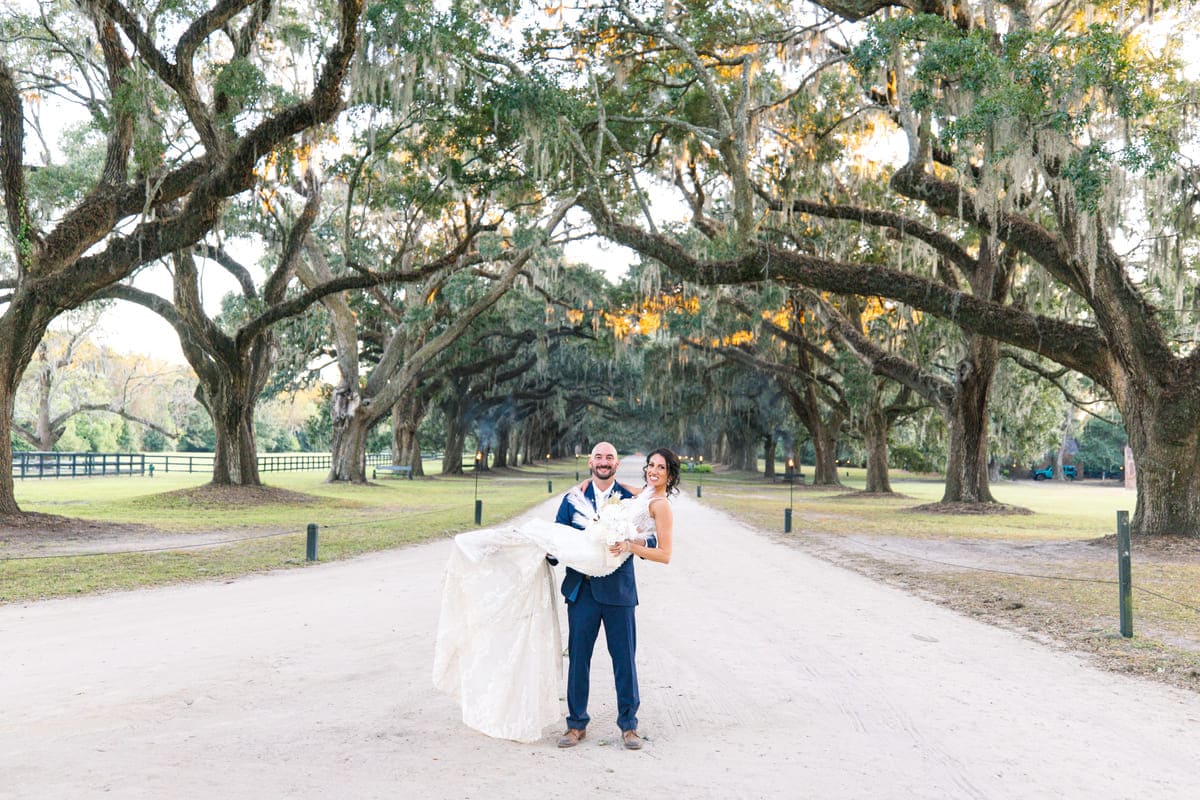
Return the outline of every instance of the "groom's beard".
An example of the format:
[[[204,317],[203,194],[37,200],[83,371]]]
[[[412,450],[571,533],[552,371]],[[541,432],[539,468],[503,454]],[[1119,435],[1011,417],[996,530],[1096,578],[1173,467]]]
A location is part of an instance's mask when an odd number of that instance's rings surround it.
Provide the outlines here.
[[[615,468],[607,466],[598,466],[592,468],[592,474],[594,478],[604,481],[611,479],[615,473]]]

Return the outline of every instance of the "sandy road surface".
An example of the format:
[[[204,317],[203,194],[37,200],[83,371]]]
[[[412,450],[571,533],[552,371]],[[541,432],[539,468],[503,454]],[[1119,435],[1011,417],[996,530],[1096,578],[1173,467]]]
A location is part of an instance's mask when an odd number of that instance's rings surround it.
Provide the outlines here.
[[[602,646],[596,649],[590,736],[574,750],[555,749],[556,728],[534,746],[493,740],[462,727],[454,703],[431,690],[429,669],[447,541],[336,563],[233,581],[0,607],[0,798],[514,798],[564,796],[688,798],[1195,798],[1200,796],[1200,695],[1096,671],[1082,661],[827,565],[683,496],[676,503],[676,555],[670,566],[639,562],[639,657],[645,749],[637,754],[619,748],[611,676]],[[552,516],[549,502],[534,513]]]

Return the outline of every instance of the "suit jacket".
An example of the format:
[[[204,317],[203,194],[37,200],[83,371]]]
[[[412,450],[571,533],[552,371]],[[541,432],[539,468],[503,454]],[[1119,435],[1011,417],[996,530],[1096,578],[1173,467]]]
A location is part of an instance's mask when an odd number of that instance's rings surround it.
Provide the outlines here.
[[[638,602],[633,560],[629,558],[612,574],[602,577],[593,577],[589,579],[590,586],[597,603],[620,606],[636,606]],[[585,591],[586,587],[581,586],[586,576],[567,566],[561,589],[563,596],[570,600],[575,596],[577,591]],[[583,530],[584,526],[574,521],[574,511],[568,499],[564,496],[555,519],[556,523],[568,525]],[[630,499],[633,495],[617,482],[612,491],[623,499]],[[589,481],[583,494],[595,505],[594,485]]]

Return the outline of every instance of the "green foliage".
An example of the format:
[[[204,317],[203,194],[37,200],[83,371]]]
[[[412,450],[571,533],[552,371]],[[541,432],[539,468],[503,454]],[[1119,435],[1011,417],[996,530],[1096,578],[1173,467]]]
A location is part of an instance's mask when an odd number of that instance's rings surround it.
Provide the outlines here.
[[[1095,211],[1110,182],[1113,165],[1134,172],[1154,174],[1174,166],[1183,121],[1174,108],[1188,90],[1181,82],[1173,42],[1161,50],[1146,48],[1111,21],[1098,21],[1083,28],[1017,29],[996,38],[984,28],[959,29],[950,19],[938,15],[918,14],[871,18],[866,36],[853,51],[852,65],[868,82],[901,55],[913,68],[912,109],[934,115],[943,146],[985,145],[989,160],[999,164],[1046,132],[1080,142],[1080,147],[1063,156],[1062,175],[1073,184],[1080,207]],[[1124,137],[1096,137],[1096,128],[1122,127]]]
[[[116,438],[116,448],[121,451],[130,452],[139,449],[136,444],[133,431],[128,421],[123,418],[120,422]]]
[[[889,448],[888,456],[889,466],[915,473],[933,473],[937,471],[937,466],[919,448],[908,445],[894,445]]]
[[[321,452],[330,450],[332,445],[332,420],[331,415],[332,393],[332,386],[327,384],[321,387],[322,401],[318,404],[316,412],[306,418],[300,431],[296,434],[300,450],[312,452]]]
[[[212,84],[214,92],[225,95],[235,108],[239,108],[254,98],[264,93],[269,84],[261,69],[256,65],[244,59],[235,59],[223,64],[213,64],[212,69],[215,74]]]
[[[269,420],[256,417],[255,424],[255,439],[258,451],[271,453],[292,452],[298,451],[300,447],[297,437],[290,431]]]
[[[172,441],[158,431],[153,429],[146,429],[142,436],[142,448],[148,452],[165,452],[174,449]]]
[[[68,207],[80,201],[92,187],[97,173],[101,170],[105,152],[105,142],[102,136],[90,127],[81,125],[72,125],[65,128],[62,135],[63,159],[28,173],[28,187],[34,218],[43,219],[49,216],[57,209]]]
[[[1078,438],[1079,448],[1075,456],[1075,463],[1082,469],[1088,472],[1112,472],[1117,468],[1124,466],[1124,448],[1128,439],[1122,426],[1092,417],[1086,423],[1082,433]]]
[[[189,409],[187,414],[180,426],[182,433],[177,442],[177,450],[181,452],[214,452],[216,444],[216,435],[211,418],[201,407],[197,406]]]
[[[81,413],[70,418],[65,425],[65,432],[55,444],[54,450],[58,452],[115,452],[120,449],[118,444],[123,420],[115,416],[89,413]]]
[[[1004,358],[997,368],[989,405],[991,420],[989,442],[992,453],[1009,455],[1018,463],[1024,464],[1038,458],[1050,448],[1056,449],[1061,439],[1064,421],[1070,407],[1061,390],[1052,383]],[[1068,377],[1063,379],[1068,385],[1083,393],[1082,384]]]

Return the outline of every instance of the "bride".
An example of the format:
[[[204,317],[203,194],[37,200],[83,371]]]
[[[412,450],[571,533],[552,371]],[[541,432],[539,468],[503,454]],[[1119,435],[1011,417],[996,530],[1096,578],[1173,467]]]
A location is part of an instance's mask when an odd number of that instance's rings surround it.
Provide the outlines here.
[[[658,473],[644,472],[651,484],[612,511],[583,531],[536,518],[516,525],[482,529],[457,536],[447,565],[433,667],[433,684],[460,702],[464,724],[493,737],[529,742],[540,739],[545,728],[561,721],[560,686],[562,671],[562,642],[553,573],[546,554],[588,576],[599,577],[612,573],[629,558],[634,547],[657,562],[670,559],[669,509],[654,501],[665,499],[667,486]],[[657,534],[664,553],[635,545]],[[591,508],[590,500],[576,503],[576,508]],[[569,493],[582,496],[578,486]]]

